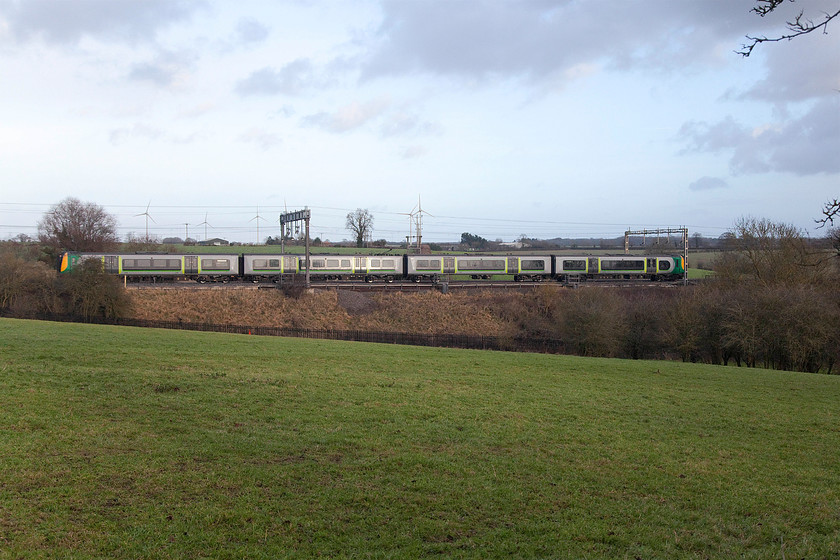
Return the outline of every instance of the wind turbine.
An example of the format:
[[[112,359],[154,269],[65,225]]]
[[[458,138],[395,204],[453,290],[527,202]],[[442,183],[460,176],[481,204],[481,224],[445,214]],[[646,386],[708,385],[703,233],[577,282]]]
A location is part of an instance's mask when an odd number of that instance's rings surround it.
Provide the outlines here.
[[[260,241],[259,225],[259,221],[264,219],[259,213],[259,208],[257,205],[257,213],[255,217],[248,221],[256,221],[257,241],[257,245],[259,245]]]
[[[148,224],[150,218],[155,224],[157,222],[149,215],[150,200],[145,211],[146,212],[135,215],[135,217],[141,216],[145,216],[146,220],[145,221],[145,241],[147,242],[149,241]]]
[[[418,254],[421,250],[422,244],[422,224],[423,214],[434,217],[433,215],[423,210],[422,208],[420,196],[418,194],[418,204],[408,213],[400,213],[409,216],[410,226],[409,235],[407,238],[407,249],[411,242],[411,229],[413,225],[416,232],[414,236],[417,241],[417,248]]]
[[[205,227],[205,237],[204,241],[207,241],[207,226],[209,225],[207,221],[207,213],[206,211],[204,220],[202,223],[196,224],[199,226],[204,225]]]

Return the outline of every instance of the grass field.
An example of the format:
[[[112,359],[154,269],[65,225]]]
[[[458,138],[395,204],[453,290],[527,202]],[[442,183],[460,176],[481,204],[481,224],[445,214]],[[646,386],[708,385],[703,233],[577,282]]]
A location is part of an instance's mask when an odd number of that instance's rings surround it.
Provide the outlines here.
[[[338,557],[411,558],[439,555],[475,558],[836,558],[840,553],[840,377],[659,362],[638,362],[93,326],[0,319],[0,558],[235,558]]]

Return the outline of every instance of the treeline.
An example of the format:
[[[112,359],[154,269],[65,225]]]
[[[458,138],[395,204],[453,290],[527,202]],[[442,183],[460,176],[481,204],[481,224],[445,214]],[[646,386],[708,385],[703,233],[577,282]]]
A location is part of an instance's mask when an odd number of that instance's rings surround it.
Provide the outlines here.
[[[582,289],[571,292],[543,290],[530,295],[526,305],[509,305],[503,311],[523,332],[535,337],[560,339],[565,352],[588,356],[620,357],[638,359],[676,359],[810,372],[834,372],[840,353],[840,276],[838,252],[830,250],[815,250],[797,228],[764,220],[744,219],[737,223],[731,241],[731,250],[722,254],[715,264],[716,276],[700,285],[676,289],[641,289],[626,291],[607,289]]]
[[[506,320],[515,322],[522,335],[538,339],[558,339],[562,352],[584,356],[638,359],[665,359],[813,372],[835,372],[835,365],[840,356],[840,299],[836,290],[816,286],[764,287],[756,285],[726,286],[716,280],[703,285],[680,288],[637,288],[633,289],[587,288],[572,290],[540,289],[519,299],[499,298],[493,304]]]

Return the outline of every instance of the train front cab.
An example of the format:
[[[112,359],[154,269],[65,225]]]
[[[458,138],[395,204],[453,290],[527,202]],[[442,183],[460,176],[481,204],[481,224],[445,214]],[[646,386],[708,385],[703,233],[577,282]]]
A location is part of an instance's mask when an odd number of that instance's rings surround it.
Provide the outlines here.
[[[674,257],[656,257],[656,274],[651,278],[655,280],[668,280],[677,279],[683,277],[685,273],[685,262],[684,257],[680,256]]]

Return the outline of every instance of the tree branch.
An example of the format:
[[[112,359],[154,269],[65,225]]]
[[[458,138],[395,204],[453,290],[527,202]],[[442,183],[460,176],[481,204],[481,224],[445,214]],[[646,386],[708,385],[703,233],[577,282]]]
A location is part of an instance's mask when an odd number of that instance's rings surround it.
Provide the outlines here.
[[[834,225],[835,218],[840,219],[840,199],[835,199],[826,203],[822,211],[824,218],[814,221],[818,224],[817,229],[821,228],[828,224]]]
[[[824,12],[824,19],[819,23],[815,23],[811,20],[804,17],[804,10],[800,12],[793,21],[786,22],[786,27],[791,33],[780,36],[775,38],[747,36],[746,37],[750,42],[742,45],[740,50],[735,52],[745,57],[749,57],[753,50],[758,44],[766,42],[777,42],[785,40],[791,40],[795,38],[812,32],[816,30],[821,29],[824,34],[827,33],[827,26],[830,21],[840,16],[840,9],[832,13]],[[782,4],[786,0],[758,0],[762,4],[751,9],[762,18],[769,14]]]

